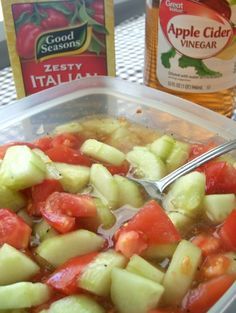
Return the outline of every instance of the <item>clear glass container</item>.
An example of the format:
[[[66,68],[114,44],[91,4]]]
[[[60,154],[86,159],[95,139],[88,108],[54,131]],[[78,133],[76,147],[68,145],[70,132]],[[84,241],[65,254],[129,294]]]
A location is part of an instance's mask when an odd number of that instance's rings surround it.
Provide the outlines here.
[[[175,137],[197,142],[206,142],[214,140],[220,143],[230,139],[236,138],[236,122],[207,109],[201,107],[188,101],[151,88],[130,83],[116,78],[104,77],[98,77],[96,78],[87,78],[60,85],[25,98],[5,107],[0,110],[0,144],[12,141],[30,141],[53,130],[57,125],[92,115],[107,115],[113,117],[123,117],[129,120],[166,133],[173,133]],[[208,313],[231,313],[236,312],[236,282],[228,291],[214,306]]]

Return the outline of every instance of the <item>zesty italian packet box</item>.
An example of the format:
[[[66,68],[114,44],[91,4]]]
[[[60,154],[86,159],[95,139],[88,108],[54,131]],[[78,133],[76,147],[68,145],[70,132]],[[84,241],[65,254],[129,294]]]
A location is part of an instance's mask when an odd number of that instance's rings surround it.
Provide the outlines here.
[[[54,86],[64,82],[75,80],[84,77],[100,75],[104,75],[115,76],[114,36],[114,23],[113,0],[65,0],[67,1],[53,0],[48,1],[42,0],[2,0],[2,5],[9,52],[18,97],[20,98]]]

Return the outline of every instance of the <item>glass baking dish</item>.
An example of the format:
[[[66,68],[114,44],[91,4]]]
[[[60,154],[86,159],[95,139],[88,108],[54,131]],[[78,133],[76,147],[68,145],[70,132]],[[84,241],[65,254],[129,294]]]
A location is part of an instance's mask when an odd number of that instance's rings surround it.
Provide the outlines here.
[[[66,83],[33,95],[18,101],[0,109],[0,144],[12,141],[31,141],[38,137],[51,132],[56,126],[74,120],[93,115],[104,115],[114,117],[123,117],[133,122],[141,124],[170,134],[174,134],[176,138],[180,138],[194,142],[207,142],[213,140],[220,143],[226,140],[236,138],[236,122],[201,107],[190,102],[162,92],[146,87],[126,82],[116,78],[104,77],[92,77]],[[208,313],[231,313],[236,312],[236,282],[228,291],[212,308]]]

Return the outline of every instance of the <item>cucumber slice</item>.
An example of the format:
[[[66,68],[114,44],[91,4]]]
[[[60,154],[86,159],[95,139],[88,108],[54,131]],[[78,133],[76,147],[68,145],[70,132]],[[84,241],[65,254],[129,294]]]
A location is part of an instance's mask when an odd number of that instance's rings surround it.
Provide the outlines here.
[[[38,312],[40,313],[105,313],[105,311],[103,307],[96,302],[90,297],[85,295],[71,295],[73,296],[68,296],[56,301],[52,303],[49,309]]]
[[[14,210],[12,211],[17,211],[22,208],[26,205],[26,200],[25,198],[20,192],[12,190],[9,188],[0,184],[0,207],[4,208],[8,208]]]
[[[141,257],[137,255],[133,255],[130,259],[130,260],[126,268],[126,270],[130,272],[141,276],[151,280],[158,283],[161,283],[164,277],[164,273],[160,270],[147,261]]]
[[[27,280],[39,272],[40,269],[39,266],[23,253],[14,248],[7,244],[4,244],[0,249],[0,285],[5,285],[15,283],[23,280]]]
[[[120,121],[114,118],[95,118],[93,119],[89,118],[91,119],[86,120],[81,123],[82,126],[85,131],[92,131],[92,132],[104,135],[109,135],[114,132],[114,131],[120,127]]]
[[[177,211],[187,216],[194,218],[202,213],[202,204],[205,193],[205,175],[201,173],[197,172],[193,172],[181,177],[173,183],[163,201],[163,205],[165,210],[170,211]]]
[[[0,310],[7,309],[13,309],[28,308],[39,305],[44,303],[50,299],[50,291],[49,287],[45,284],[40,283],[22,282],[17,283],[5,286],[0,286]]]
[[[164,163],[161,159],[157,157],[145,147],[134,147],[133,150],[127,153],[126,158],[136,170],[135,169],[135,174],[136,174],[141,177],[153,180],[158,180],[165,176],[166,174],[166,168]]]
[[[101,198],[107,205],[113,209],[117,209],[119,200],[118,191],[118,187],[116,182],[112,175],[110,173],[103,165],[99,164],[93,164],[91,168],[90,175],[90,181],[91,185],[92,185],[101,197]]]
[[[201,260],[201,250],[196,246],[190,242],[186,240],[182,240],[177,247],[175,251],[166,273],[164,277],[163,284],[165,290],[163,298],[164,302],[168,303],[168,305],[178,305],[190,287],[192,283],[197,272],[197,269],[200,264]]]
[[[25,223],[29,225],[31,228],[33,224],[33,222],[32,217],[29,215],[25,209],[22,209],[16,214],[23,219]]]
[[[94,199],[97,210],[98,226],[102,226],[105,229],[111,228],[115,223],[116,221],[116,219],[114,215],[111,211],[108,206],[104,204],[101,200],[97,199]]]
[[[117,148],[126,153],[131,150],[134,145],[138,145],[140,144],[140,140],[137,135],[131,132],[127,127],[123,126],[121,126],[113,132],[107,142],[109,144]]]
[[[64,163],[55,163],[55,165],[57,169],[61,175],[60,183],[62,184],[63,188],[66,192],[73,193],[77,193],[87,186],[88,182],[89,184],[90,171],[89,167],[77,165],[73,165]]]
[[[102,162],[108,163],[117,166],[121,165],[125,159],[125,154],[117,149],[111,146],[101,142],[94,139],[87,139],[83,144],[81,148],[81,152],[88,156],[89,156]]]
[[[171,220],[172,222],[181,234],[182,235],[184,235],[187,231],[188,233],[189,227],[194,224],[194,219],[190,218],[190,217],[183,214],[179,212],[168,212],[168,216]]]
[[[150,151],[156,155],[156,156],[161,158],[164,162],[170,154],[174,146],[175,142],[174,138],[170,136],[167,135],[163,135],[152,143],[150,146]]]
[[[94,217],[83,218],[83,225],[87,226],[85,228],[96,232],[99,226],[101,226],[105,229],[111,228],[115,223],[116,221],[116,219],[114,215],[107,205],[103,203],[100,199],[94,199],[97,211],[97,215]]]
[[[86,254],[91,252],[98,251],[103,247],[104,243],[104,239],[100,236],[96,235],[96,234],[86,230],[81,230],[76,231],[61,235],[51,238],[45,240],[37,247],[36,252],[38,255],[56,267],[62,264],[71,258],[77,256]]]
[[[100,253],[86,268],[83,273],[79,278],[77,283],[78,287],[86,290],[96,295],[105,297],[109,296],[111,284],[111,272],[114,267],[119,268],[124,268],[127,263],[126,258],[122,255],[112,250],[104,252]]]
[[[116,268],[112,270],[111,299],[119,313],[146,313],[150,310],[156,308],[159,302],[164,291],[163,286],[148,279],[121,269]]]
[[[34,153],[38,155],[45,164],[46,168],[46,177],[44,178],[50,179],[54,179],[58,180],[61,179],[61,175],[59,171],[57,169],[54,162],[41,150],[36,148],[32,150]]]
[[[154,259],[152,260],[158,259],[156,260],[161,260],[165,258],[171,258],[174,253],[176,249],[177,245],[176,243],[172,243],[172,244],[150,245],[149,246],[142,254],[143,257],[149,259]]]
[[[232,210],[236,208],[236,198],[234,194],[215,194],[211,195],[206,195],[203,200],[203,209],[204,209],[207,216],[210,220],[212,223],[217,224],[222,223],[226,218],[232,211]]]
[[[58,235],[58,232],[55,230],[43,219],[43,220],[38,223],[34,225],[33,231],[35,236],[38,238],[39,238],[40,242],[49,238],[50,238],[54,237]]]
[[[45,179],[46,175],[46,167],[44,163],[41,158],[27,147],[28,146],[15,146],[9,147],[6,153],[1,166],[0,174],[0,178],[1,184],[13,189],[18,190],[24,189],[32,186],[36,184],[40,183]]]
[[[55,135],[56,134],[71,133],[80,133],[83,129],[81,125],[77,122],[71,122],[57,126],[54,130]]]
[[[172,172],[173,171],[185,163],[188,159],[190,150],[190,146],[189,144],[178,141],[176,141],[174,145],[170,154],[166,160],[166,164],[168,172]]]
[[[138,185],[135,183],[122,176],[118,175],[114,175],[114,178],[117,184],[118,188],[119,198],[119,202],[118,206],[120,207],[127,204],[131,205],[133,207],[137,208],[141,207],[144,203],[144,198],[140,189]]]

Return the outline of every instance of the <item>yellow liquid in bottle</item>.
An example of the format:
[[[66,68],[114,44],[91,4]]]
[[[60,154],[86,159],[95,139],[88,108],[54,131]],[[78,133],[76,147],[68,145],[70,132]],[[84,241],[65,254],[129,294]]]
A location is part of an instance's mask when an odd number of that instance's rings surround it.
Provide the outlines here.
[[[159,1],[155,0],[147,0],[146,13],[146,28],[145,51],[144,81],[144,83],[153,88],[178,96],[196,103],[204,107],[229,117],[232,115],[234,106],[235,88],[229,88],[218,92],[206,93],[194,93],[182,92],[170,89],[162,86],[159,81],[156,74],[157,70],[157,62],[158,40],[158,31]]]

